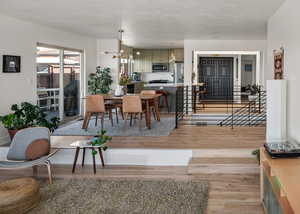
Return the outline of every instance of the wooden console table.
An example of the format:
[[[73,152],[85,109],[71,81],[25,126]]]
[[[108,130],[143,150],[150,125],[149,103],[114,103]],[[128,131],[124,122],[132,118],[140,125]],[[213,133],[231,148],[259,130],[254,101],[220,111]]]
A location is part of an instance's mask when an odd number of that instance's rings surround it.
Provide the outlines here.
[[[261,173],[260,171],[261,193],[261,200],[266,214],[296,214],[300,213],[300,158],[295,158],[273,159],[271,158],[264,148],[260,148],[260,155],[261,159],[260,164]]]

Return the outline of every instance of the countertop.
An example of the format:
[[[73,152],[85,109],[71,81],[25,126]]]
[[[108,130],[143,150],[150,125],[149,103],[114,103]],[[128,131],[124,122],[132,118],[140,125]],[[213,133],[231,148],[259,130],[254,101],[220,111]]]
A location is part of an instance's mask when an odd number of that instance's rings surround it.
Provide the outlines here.
[[[268,155],[264,148],[260,148],[261,156],[261,167],[262,167],[270,171],[270,176],[278,178],[276,179],[280,184],[280,196],[288,201],[294,213],[300,213],[300,205],[299,201],[300,193],[300,158],[291,158],[273,159]]]
[[[150,84],[148,83],[143,86],[148,87],[174,87],[183,86],[183,83],[156,83]]]

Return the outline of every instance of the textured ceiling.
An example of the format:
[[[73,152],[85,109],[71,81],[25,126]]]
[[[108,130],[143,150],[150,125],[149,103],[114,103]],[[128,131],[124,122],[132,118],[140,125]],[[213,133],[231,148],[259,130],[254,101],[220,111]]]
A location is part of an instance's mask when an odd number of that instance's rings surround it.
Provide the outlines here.
[[[65,30],[99,38],[117,38],[117,30],[121,27],[125,30],[124,39],[127,44],[139,47],[179,46],[183,44],[184,39],[266,39],[266,27],[268,18],[277,10],[284,0],[22,0],[0,0],[0,13],[37,23]]]

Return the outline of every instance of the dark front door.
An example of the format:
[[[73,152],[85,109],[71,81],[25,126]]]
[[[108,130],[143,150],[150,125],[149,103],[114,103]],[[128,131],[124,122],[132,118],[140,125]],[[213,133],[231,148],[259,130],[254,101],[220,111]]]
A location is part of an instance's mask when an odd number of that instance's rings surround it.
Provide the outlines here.
[[[206,99],[217,99],[221,100],[232,99],[233,91],[233,57],[200,57],[199,64],[199,82],[204,82],[207,90],[207,94],[205,96]]]

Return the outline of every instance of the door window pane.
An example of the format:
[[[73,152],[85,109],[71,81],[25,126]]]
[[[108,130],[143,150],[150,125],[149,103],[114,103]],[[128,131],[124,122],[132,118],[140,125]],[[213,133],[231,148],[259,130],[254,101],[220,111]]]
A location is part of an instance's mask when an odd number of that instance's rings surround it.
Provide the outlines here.
[[[59,57],[60,53],[58,49],[47,48],[43,47],[37,47],[37,56],[36,60],[37,66],[37,86],[38,104],[47,114],[48,118],[57,117],[59,116],[59,78],[60,68]]]
[[[68,51],[64,51],[64,78],[63,76],[64,82],[64,116],[67,117],[71,117],[76,116],[79,114],[80,108],[80,73],[81,67],[80,69],[81,54],[78,52]]]

